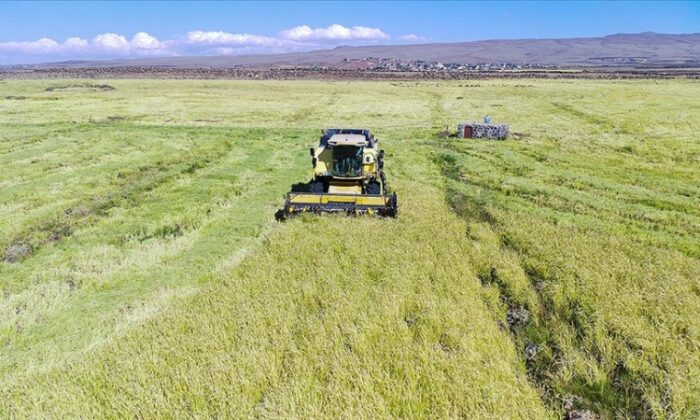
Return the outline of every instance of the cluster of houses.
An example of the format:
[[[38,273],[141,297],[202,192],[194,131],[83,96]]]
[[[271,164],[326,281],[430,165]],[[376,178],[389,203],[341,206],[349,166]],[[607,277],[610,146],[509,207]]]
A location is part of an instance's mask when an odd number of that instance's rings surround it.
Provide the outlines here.
[[[353,64],[358,67],[364,68],[368,70],[381,71],[417,72],[428,71],[479,71],[508,70],[527,69],[551,67],[555,68],[559,66],[547,66],[537,62],[519,63],[481,63],[475,64],[453,63],[445,63],[433,61],[415,60],[408,60],[392,58],[367,57],[359,59],[344,59],[344,63]]]

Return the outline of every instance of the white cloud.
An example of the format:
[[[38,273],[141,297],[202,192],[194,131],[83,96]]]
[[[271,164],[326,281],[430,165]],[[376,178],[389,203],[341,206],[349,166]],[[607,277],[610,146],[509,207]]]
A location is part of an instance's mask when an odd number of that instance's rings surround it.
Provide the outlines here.
[[[87,48],[89,44],[87,40],[77,37],[73,37],[66,39],[66,40],[63,45],[67,48],[72,49],[80,49]]]
[[[412,42],[416,42],[427,41],[427,38],[411,33],[412,34],[408,34],[400,36],[397,38],[403,41]]]
[[[350,28],[338,24],[334,24],[324,28],[312,28],[307,25],[298,26],[280,32],[280,36],[284,39],[295,41],[311,41],[364,40],[383,40],[391,38],[378,28],[373,28],[362,26],[354,26]]]
[[[153,50],[162,48],[162,43],[156,38],[152,36],[145,32],[140,32],[133,36],[130,44],[134,48],[138,49]]]
[[[241,34],[230,33],[221,31],[202,31],[198,30],[194,31],[188,32],[186,39],[188,43],[195,44],[218,45],[274,45],[278,43],[276,39],[271,37],[259,35],[254,35],[245,33]]]
[[[24,52],[40,54],[54,52],[61,50],[61,44],[49,38],[42,38],[35,41],[22,41],[18,42],[14,41],[0,43],[0,50],[12,52]]]
[[[155,37],[145,32],[139,32],[129,41],[125,36],[113,33],[106,33],[95,36],[89,46],[96,48],[115,52],[130,53],[128,52],[140,53],[152,50],[160,50],[164,48],[164,44]]]
[[[119,50],[123,51],[129,49],[129,43],[123,35],[119,35],[114,33],[103,33],[105,34],[100,34],[93,38],[92,43],[95,47],[102,48],[109,50]]]
[[[145,32],[139,32],[129,41],[125,36],[114,33],[105,33],[97,35],[90,41],[77,37],[71,37],[60,43],[49,38],[43,38],[35,41],[9,42],[0,43],[0,65],[4,62],[16,63],[36,61],[59,60],[79,58],[101,58],[117,56],[121,57],[135,55],[172,55],[176,53],[168,48],[174,45],[171,41],[162,42]]]
[[[51,51],[60,48],[60,44],[53,40],[48,38],[43,38],[34,42],[30,42],[26,45],[29,49],[33,49],[41,51]]]
[[[88,41],[81,38],[71,37],[61,43],[49,38],[43,38],[33,41],[20,41],[0,42],[0,54],[10,54],[10,56],[41,56],[63,54],[69,54],[73,51],[78,51],[88,46]]]
[[[318,49],[349,42],[355,44],[370,43],[380,40],[387,40],[391,37],[378,28],[359,26],[348,27],[338,24],[334,24],[327,27],[313,28],[307,25],[302,25],[282,31],[276,36],[270,36],[257,34],[196,30],[188,32],[184,37],[162,40],[145,32],[138,32],[130,39],[121,34],[110,32],[98,34],[89,40],[78,37],[69,37],[62,43],[49,38],[43,38],[32,41],[14,41],[0,42],[0,64],[11,64],[68,60],[73,59],[91,59],[125,57],[149,55],[156,56],[189,55],[277,53]],[[423,39],[410,33],[399,39],[410,42]]]

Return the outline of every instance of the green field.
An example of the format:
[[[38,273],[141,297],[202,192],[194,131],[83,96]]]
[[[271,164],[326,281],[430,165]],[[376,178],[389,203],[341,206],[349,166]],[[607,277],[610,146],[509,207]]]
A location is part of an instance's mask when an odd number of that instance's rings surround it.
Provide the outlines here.
[[[572,410],[588,410],[604,418],[700,418],[700,93],[700,82],[685,80],[595,81],[333,82],[112,80],[96,82],[0,80],[0,418],[186,417],[400,417],[561,418]],[[302,217],[279,224],[274,217],[291,185],[310,179],[309,149],[327,125],[373,128],[385,150],[390,188],[399,193],[399,219]],[[480,119],[485,113],[510,124],[514,135],[506,142],[442,139],[438,132],[465,119]]]

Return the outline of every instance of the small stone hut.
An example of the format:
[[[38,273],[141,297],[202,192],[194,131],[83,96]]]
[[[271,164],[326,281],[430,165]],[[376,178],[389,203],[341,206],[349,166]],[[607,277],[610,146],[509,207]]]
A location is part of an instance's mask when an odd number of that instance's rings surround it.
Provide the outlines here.
[[[496,140],[504,140],[508,137],[509,131],[509,126],[505,124],[479,123],[475,122],[466,122],[458,124],[458,138],[482,138]]]

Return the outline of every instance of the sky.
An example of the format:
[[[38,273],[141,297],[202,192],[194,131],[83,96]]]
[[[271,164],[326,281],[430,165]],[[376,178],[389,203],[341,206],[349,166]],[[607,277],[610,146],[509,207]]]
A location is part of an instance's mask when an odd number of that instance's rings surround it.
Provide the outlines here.
[[[231,55],[301,51],[330,48],[340,45],[364,45],[467,41],[491,39],[555,38],[602,36],[617,33],[653,32],[678,34],[700,32],[700,2],[652,2],[648,1],[604,2],[405,2],[165,2],[0,2],[0,64],[19,64],[70,60],[189,55]]]

